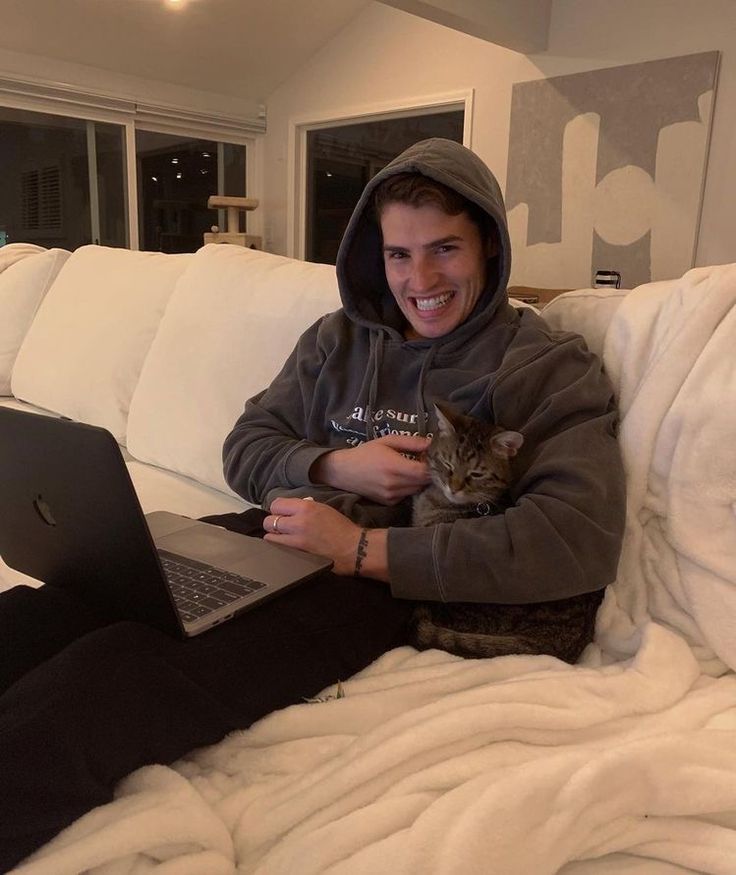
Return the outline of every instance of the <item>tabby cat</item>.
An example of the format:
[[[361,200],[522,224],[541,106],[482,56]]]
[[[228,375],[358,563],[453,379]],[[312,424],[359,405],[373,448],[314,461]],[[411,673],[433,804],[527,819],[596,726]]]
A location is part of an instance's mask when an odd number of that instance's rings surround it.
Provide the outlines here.
[[[419,649],[438,648],[464,657],[479,658],[515,654],[549,654],[571,663],[576,661],[593,635],[596,613],[604,592],[596,592],[553,602],[519,604],[422,602],[414,610],[411,643]],[[502,512],[510,505],[509,489],[513,481],[512,461],[524,441],[521,434],[454,411],[445,404],[435,404],[438,428],[425,455],[432,480],[425,490],[414,497],[412,521],[414,526],[427,526]]]

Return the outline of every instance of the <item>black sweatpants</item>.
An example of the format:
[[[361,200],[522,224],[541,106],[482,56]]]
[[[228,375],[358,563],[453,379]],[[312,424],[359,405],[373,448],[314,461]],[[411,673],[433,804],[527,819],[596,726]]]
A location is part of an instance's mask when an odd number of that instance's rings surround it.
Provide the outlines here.
[[[0,595],[0,872],[5,872],[92,807],[111,801],[115,784],[130,771],[150,763],[169,764],[192,749],[217,742],[230,731],[246,727],[269,712],[297,702],[365,667],[382,653],[405,642],[411,603],[391,598],[388,586],[374,581],[324,574],[192,640],[177,640],[147,626],[127,621],[101,626],[99,619],[73,602],[66,592],[47,586],[36,589],[20,586]],[[234,530],[261,536],[262,511],[205,518]]]

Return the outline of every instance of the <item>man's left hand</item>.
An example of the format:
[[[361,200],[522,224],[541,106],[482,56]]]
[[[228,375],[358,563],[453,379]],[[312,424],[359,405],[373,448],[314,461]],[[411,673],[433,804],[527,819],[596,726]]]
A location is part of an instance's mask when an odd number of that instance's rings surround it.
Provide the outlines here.
[[[340,575],[352,575],[354,571],[357,545],[362,529],[333,507],[314,501],[295,498],[276,498],[270,506],[270,515],[264,519],[265,540],[296,548],[332,559],[334,563],[333,572]]]

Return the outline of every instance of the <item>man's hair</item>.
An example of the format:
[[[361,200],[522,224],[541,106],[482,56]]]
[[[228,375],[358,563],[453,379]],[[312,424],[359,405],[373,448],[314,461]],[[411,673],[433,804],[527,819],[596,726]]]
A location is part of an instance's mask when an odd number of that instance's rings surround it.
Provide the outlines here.
[[[402,203],[416,208],[428,205],[433,205],[448,215],[453,216],[465,213],[477,227],[483,240],[491,239],[498,240],[498,233],[495,223],[482,208],[451,188],[424,175],[413,172],[405,172],[389,177],[378,185],[373,194],[373,206],[376,218],[379,223],[384,210],[390,203]]]

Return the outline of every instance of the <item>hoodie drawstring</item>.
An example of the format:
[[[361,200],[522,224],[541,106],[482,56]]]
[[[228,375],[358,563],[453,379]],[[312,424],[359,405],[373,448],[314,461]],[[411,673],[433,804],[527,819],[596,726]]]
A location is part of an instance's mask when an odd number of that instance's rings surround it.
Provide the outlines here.
[[[432,344],[428,349],[421,368],[418,380],[415,398],[415,404],[419,434],[423,438],[426,434],[426,414],[428,413],[424,390],[427,372],[431,366],[437,346],[437,344]]]
[[[364,409],[364,417],[366,425],[366,440],[372,440],[376,438],[376,426],[374,418],[376,399],[378,395],[381,368],[383,360],[385,339],[382,331],[371,332],[368,362],[363,387],[368,383],[367,399]],[[427,434],[427,404],[424,395],[426,376],[432,364],[437,348],[437,344],[432,344],[427,350],[419,373],[415,395],[415,419],[420,437]]]
[[[383,332],[376,332],[371,339],[371,353],[369,366],[371,370],[371,375],[368,399],[365,412],[366,424],[366,432],[367,440],[371,440],[375,438],[375,426],[373,418],[375,402],[378,391],[379,374],[383,358],[384,340]]]

